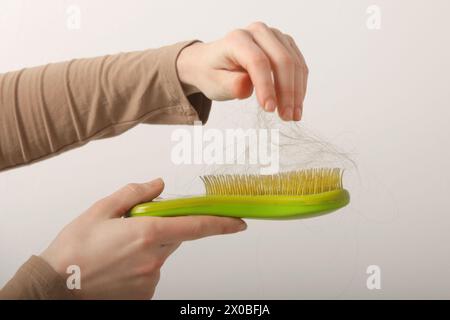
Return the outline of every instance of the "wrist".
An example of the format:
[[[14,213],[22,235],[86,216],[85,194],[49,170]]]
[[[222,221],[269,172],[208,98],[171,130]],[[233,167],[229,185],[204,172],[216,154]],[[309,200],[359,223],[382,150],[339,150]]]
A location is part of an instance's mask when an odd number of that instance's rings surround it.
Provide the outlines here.
[[[50,247],[49,247],[40,254],[39,257],[43,260],[50,266],[54,269],[53,270],[59,274],[64,277],[65,276],[66,268],[63,267],[63,263],[58,258],[58,254]]]
[[[199,59],[200,50],[203,48],[204,44],[200,42],[196,42],[182,49],[177,59],[176,64],[177,71],[179,80],[182,86],[184,92],[187,96],[192,94],[201,92],[197,85],[196,80],[197,79],[198,67],[196,63]]]

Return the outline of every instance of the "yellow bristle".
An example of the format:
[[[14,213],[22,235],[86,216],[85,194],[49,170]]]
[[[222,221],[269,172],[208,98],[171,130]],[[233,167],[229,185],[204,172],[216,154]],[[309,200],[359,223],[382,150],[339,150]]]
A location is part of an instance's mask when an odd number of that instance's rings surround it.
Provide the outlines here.
[[[200,177],[204,183],[207,195],[306,195],[319,193],[341,189],[343,188],[342,181],[343,170],[336,168],[314,168],[295,171],[284,172],[272,175],[261,175],[253,174],[235,175],[231,174],[219,175],[209,175]]]

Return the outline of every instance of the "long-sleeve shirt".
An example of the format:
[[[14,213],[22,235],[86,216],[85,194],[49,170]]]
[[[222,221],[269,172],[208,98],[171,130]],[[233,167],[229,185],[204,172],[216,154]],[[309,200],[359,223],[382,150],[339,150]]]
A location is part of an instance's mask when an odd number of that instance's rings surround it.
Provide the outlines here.
[[[140,123],[155,124],[192,124],[196,121],[206,122],[210,111],[211,101],[200,92],[186,94],[177,74],[176,61],[181,50],[196,41],[188,41],[160,48],[84,59],[79,59],[0,74],[0,171],[32,163],[85,144],[91,140],[115,136]],[[33,255],[16,273],[0,292],[0,298],[9,299],[69,299],[74,297],[67,287],[64,279],[41,258]]]

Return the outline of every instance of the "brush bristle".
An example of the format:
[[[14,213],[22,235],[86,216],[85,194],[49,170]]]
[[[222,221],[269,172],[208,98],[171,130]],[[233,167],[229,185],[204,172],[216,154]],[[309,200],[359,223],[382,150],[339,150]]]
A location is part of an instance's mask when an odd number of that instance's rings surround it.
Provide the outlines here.
[[[284,172],[272,175],[263,175],[251,174],[235,175],[231,174],[221,175],[207,175],[201,177],[205,187],[207,195],[307,195],[342,189],[342,180],[343,170],[336,168],[314,168],[304,170]]]

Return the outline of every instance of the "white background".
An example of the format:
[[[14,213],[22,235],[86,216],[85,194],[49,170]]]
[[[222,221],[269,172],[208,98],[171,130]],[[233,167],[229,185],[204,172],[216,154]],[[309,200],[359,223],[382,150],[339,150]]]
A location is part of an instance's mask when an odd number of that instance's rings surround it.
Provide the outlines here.
[[[261,20],[292,35],[301,47],[311,70],[308,95],[305,104],[304,125],[349,154],[358,167],[348,171],[346,183],[352,195],[352,204],[337,213],[315,219],[284,222],[248,221],[248,231],[239,234],[212,238],[184,244],[165,264],[155,298],[235,298],[450,298],[450,213],[448,201],[450,188],[449,153],[450,88],[449,1],[380,1],[351,0],[313,1],[134,1],[38,1],[0,0],[0,72],[67,59],[143,49],[195,38],[211,41],[238,27],[244,27],[253,21]],[[194,181],[204,168],[193,166],[176,166],[170,161],[171,133],[176,127],[142,125],[118,137],[95,142],[34,165],[0,173],[0,287],[30,255],[40,253],[63,227],[95,201],[129,182],[139,182],[160,176],[165,179],[168,193],[199,193],[202,189]],[[255,99],[215,104],[206,128],[224,128],[236,126],[235,117],[256,108]],[[379,5],[382,13],[381,30],[368,30],[366,8],[373,4]],[[368,265],[378,265],[381,269],[381,290],[368,290],[366,285]],[[81,30],[68,30],[66,9],[72,3],[81,8]]]

